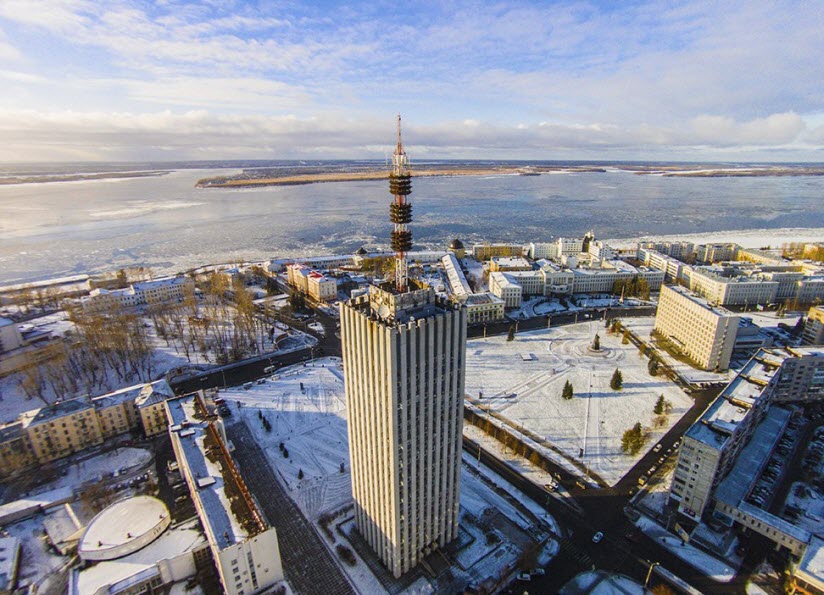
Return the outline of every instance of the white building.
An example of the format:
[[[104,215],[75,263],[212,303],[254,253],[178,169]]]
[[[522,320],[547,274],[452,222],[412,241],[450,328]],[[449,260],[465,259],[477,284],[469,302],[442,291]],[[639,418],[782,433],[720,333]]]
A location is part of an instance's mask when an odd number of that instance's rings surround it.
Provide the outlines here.
[[[698,367],[708,370],[724,370],[728,369],[735,343],[740,317],[725,309],[713,306],[704,299],[681,287],[672,287],[662,286],[660,294],[655,321],[655,331],[676,345],[681,352],[692,360]]]
[[[519,256],[515,257],[494,257],[490,260],[489,267],[490,271],[500,271],[504,272],[515,271],[528,271],[532,269],[532,265],[524,257]]]
[[[448,284],[451,295],[458,299],[468,295],[472,294],[472,290],[466,278],[456,257],[452,252],[442,257],[441,261]]]
[[[20,347],[23,345],[22,335],[16,325],[11,319],[0,317],[0,354],[11,351]]]
[[[458,533],[466,336],[466,309],[438,298],[431,289],[413,289],[404,293],[372,286],[369,293],[341,305],[341,334],[348,415],[349,442],[355,515],[359,532],[396,578],[417,565],[426,555],[456,538]]]
[[[490,292],[484,292],[482,293],[472,294],[466,295],[458,301],[466,308],[467,314],[467,323],[471,324],[495,321],[504,319],[505,313],[505,301]]]
[[[115,306],[128,307],[143,305],[152,305],[180,301],[187,295],[194,292],[194,281],[189,277],[180,276],[153,280],[132,284],[129,288],[115,290],[97,289],[92,290],[89,296],[82,300],[83,307],[90,310],[107,309]]]
[[[543,280],[543,293],[548,296],[553,295],[568,295],[572,293],[574,283],[575,275],[571,270],[562,268],[550,261],[543,260],[538,263]]]
[[[189,395],[168,400],[165,404],[170,426],[169,430],[173,447],[182,477],[186,480],[213,556],[224,591],[228,595],[247,595],[262,592],[284,578],[276,530],[268,526],[242,481],[226,446],[220,421],[213,422],[206,418],[202,392]],[[228,494],[226,488],[230,482],[235,483]],[[230,504],[230,494],[235,496],[234,505]]]
[[[594,260],[613,260],[617,258],[615,250],[612,247],[600,240],[594,240],[589,243],[588,252]]]
[[[491,293],[504,301],[506,308],[518,308],[521,304],[523,292],[521,285],[514,280],[510,273],[493,272],[489,274],[489,287]]]
[[[530,243],[528,246],[528,256],[534,260],[547,259],[557,259],[559,256],[557,244],[555,241],[550,243]]]
[[[572,270],[574,275],[573,282],[573,293],[577,294],[584,293],[611,293],[617,281],[628,281],[636,276],[647,281],[650,292],[658,291],[663,283],[664,272],[650,269],[643,267],[635,267],[621,260],[604,261],[601,266],[579,267]]]

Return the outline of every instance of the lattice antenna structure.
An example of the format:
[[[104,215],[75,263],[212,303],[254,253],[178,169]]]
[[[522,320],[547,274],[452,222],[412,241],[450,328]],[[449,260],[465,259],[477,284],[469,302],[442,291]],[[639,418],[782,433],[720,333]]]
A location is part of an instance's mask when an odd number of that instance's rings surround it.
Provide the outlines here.
[[[412,234],[409,228],[412,218],[412,207],[407,198],[411,193],[411,177],[408,158],[403,148],[401,137],[401,117],[398,113],[397,120],[397,146],[393,155],[389,181],[390,192],[394,198],[390,206],[390,220],[394,226],[391,236],[391,246],[395,254],[395,288],[397,292],[402,293],[408,291],[407,255],[410,251],[412,246]]]

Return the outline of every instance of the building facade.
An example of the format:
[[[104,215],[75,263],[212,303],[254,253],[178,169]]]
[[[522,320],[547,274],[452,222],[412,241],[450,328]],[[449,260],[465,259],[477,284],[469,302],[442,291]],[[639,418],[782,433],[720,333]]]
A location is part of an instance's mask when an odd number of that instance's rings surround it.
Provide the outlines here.
[[[518,308],[521,304],[523,292],[521,285],[515,281],[512,276],[501,272],[494,272],[489,274],[489,287],[492,294],[504,301],[505,308]]]
[[[412,287],[407,293],[371,286],[369,293],[341,305],[341,334],[348,415],[350,457],[352,468],[352,485],[358,530],[396,578],[417,565],[428,553],[450,542],[458,535],[467,309],[436,297],[432,290]]]
[[[824,306],[817,306],[810,309],[808,313],[802,337],[802,343],[806,345],[820,345],[824,344]]]
[[[654,329],[666,339],[674,343],[682,353],[688,357],[699,367],[706,370],[724,370],[728,369],[734,346],[739,323],[739,316],[722,308],[714,307],[705,300],[683,288],[662,286],[656,313]]]

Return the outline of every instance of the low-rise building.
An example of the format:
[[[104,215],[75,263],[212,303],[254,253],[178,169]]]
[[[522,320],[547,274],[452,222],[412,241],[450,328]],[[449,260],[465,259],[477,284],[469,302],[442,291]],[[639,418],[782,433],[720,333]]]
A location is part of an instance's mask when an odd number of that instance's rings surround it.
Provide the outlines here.
[[[489,274],[489,284],[490,292],[497,297],[503,300],[506,308],[515,308],[520,307],[522,298],[522,287],[512,278],[510,274],[499,272],[494,272]]]
[[[493,272],[498,271],[504,272],[517,271],[528,271],[532,270],[532,264],[523,257],[518,256],[514,257],[494,257],[490,259],[489,270]]]
[[[739,323],[739,317],[725,309],[713,306],[706,300],[681,287],[671,287],[663,286],[660,293],[654,327],[655,331],[693,361],[698,367],[708,370],[724,370],[728,368],[734,347]]]
[[[153,305],[183,300],[185,296],[194,292],[194,282],[192,278],[183,276],[163,278],[144,282],[135,283],[125,289],[109,290],[98,288],[91,291],[89,296],[81,300],[83,308],[91,311],[106,310],[117,307],[130,307],[142,305]]]
[[[165,414],[159,418],[157,414],[158,406],[162,409],[164,401],[174,395],[165,379],[151,383],[136,385],[92,398],[87,396],[62,401],[22,413],[16,421],[0,426],[0,477],[6,477],[37,464],[45,464],[99,444],[111,437],[134,431],[141,431],[148,437],[165,430]]]
[[[710,244],[703,244],[696,246],[696,257],[698,261],[706,263],[711,263],[731,260],[734,259],[736,251],[739,247],[736,243],[712,243]]]
[[[268,525],[237,470],[225,442],[220,420],[209,418],[201,392],[165,401],[172,444],[181,474],[188,486],[194,504],[207,538],[224,592],[228,595],[247,595],[262,592],[284,578],[276,530]]]
[[[802,343],[806,345],[820,345],[824,344],[824,306],[816,306],[809,310],[802,335]]]
[[[527,296],[544,295],[545,282],[544,280],[545,274],[539,270],[529,270],[527,271],[510,271],[505,273],[510,281],[513,281],[521,287],[522,296]]]
[[[617,281],[629,281],[635,277],[643,279],[647,282],[650,291],[658,291],[663,283],[664,275],[662,271],[654,270],[644,267],[635,267],[624,261],[618,260],[613,260],[586,267],[579,267],[572,269],[574,275],[573,282],[573,293],[577,294],[584,293],[611,293]]]
[[[455,254],[451,253],[444,256],[441,260],[444,272],[446,276],[450,294],[455,298],[459,300],[468,295],[472,294],[472,290],[466,278]]]
[[[571,270],[563,268],[548,260],[540,260],[539,264],[544,286],[543,291],[544,295],[549,296],[568,295],[572,294],[573,290],[575,275]]]
[[[462,299],[458,300],[467,308],[467,324],[490,322],[504,319],[505,305],[505,301],[499,297],[490,292],[465,295]]]
[[[479,261],[487,261],[495,257],[511,257],[522,256],[524,252],[524,246],[520,244],[497,243],[499,244],[475,244],[472,251],[474,258]]]
[[[0,317],[0,358],[2,354],[20,348],[23,344],[22,336],[16,324],[11,319]]]
[[[612,260],[616,259],[616,252],[612,247],[600,240],[594,240],[589,242],[588,252],[594,260]]]

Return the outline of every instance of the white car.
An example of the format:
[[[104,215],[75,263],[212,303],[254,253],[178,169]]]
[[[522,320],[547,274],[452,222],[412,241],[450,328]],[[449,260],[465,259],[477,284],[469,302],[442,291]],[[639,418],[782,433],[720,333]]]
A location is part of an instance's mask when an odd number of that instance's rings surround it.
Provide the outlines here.
[[[595,533],[592,539],[593,543],[598,543],[603,539],[604,535],[603,533],[599,531],[600,532]]]

